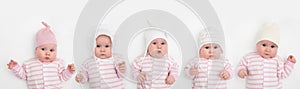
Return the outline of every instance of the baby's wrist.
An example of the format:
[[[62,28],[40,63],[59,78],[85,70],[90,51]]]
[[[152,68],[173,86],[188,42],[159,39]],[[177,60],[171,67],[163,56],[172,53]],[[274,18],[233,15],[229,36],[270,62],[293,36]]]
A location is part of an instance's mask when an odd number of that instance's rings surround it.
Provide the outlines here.
[[[285,63],[291,66],[294,66],[295,63],[289,60]]]

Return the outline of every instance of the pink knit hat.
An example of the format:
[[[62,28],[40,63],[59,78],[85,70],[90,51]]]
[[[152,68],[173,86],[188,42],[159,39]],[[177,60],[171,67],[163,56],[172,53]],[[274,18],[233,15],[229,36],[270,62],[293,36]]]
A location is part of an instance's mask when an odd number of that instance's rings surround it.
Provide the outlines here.
[[[42,45],[49,44],[55,44],[56,46],[57,42],[54,34],[51,30],[50,27],[47,23],[43,22],[41,23],[46,27],[44,28],[43,28],[36,33],[36,47],[38,47]]]

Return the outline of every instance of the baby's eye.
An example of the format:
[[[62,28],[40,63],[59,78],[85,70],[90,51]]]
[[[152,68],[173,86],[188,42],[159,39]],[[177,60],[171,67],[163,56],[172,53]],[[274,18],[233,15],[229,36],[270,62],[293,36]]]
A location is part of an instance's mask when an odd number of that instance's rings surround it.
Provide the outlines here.
[[[50,52],[54,52],[55,50],[54,49],[50,49]]]
[[[152,43],[155,45],[158,43],[154,42]]]
[[[45,48],[41,48],[42,51],[45,51]]]
[[[100,45],[96,45],[97,48],[100,48]]]
[[[205,47],[205,49],[209,49],[211,47],[206,46],[208,47]]]
[[[165,45],[164,41],[163,43],[162,41],[161,45]]]
[[[261,45],[265,47],[266,45],[267,44],[263,44]]]
[[[272,44],[271,48],[275,48],[274,44],[273,46]]]
[[[219,46],[214,46],[214,49],[217,49],[218,47]]]
[[[109,45],[105,45],[105,48],[111,47]]]

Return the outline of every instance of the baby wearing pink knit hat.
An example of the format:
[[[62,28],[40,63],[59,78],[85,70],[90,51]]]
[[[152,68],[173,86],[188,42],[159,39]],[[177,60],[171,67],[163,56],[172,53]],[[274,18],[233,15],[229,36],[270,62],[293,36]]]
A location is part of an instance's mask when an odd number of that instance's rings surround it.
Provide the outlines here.
[[[51,30],[49,25],[44,22],[41,23],[46,27],[38,31],[36,34],[35,55],[36,57],[25,61],[21,67],[16,61],[12,60],[7,64],[8,68],[9,69],[13,71],[16,75],[18,77],[27,81],[27,85],[29,89],[48,89],[53,88],[58,89],[62,89],[62,82],[70,79],[75,71],[75,68],[73,64],[69,64],[67,68],[65,68],[64,62],[62,59],[56,58],[57,50],[57,42],[54,34]]]

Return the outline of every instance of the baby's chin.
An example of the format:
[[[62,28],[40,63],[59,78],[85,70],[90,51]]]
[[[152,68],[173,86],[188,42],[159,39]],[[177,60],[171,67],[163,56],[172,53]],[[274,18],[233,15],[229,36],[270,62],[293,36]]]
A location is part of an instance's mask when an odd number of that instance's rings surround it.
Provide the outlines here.
[[[162,53],[156,53],[154,54],[150,54],[151,57],[156,58],[162,58],[166,55]]]
[[[264,58],[269,59],[270,58],[274,58],[274,56],[268,55],[259,55],[262,56]]]
[[[220,59],[220,56],[207,56],[209,57],[205,57],[205,59],[210,60],[216,60]],[[202,58],[203,58],[203,57],[202,56]]]
[[[42,62],[53,62],[55,60],[53,59],[38,59]]]
[[[98,55],[100,56],[96,56],[101,59],[106,59],[110,58],[110,56],[104,55]]]

